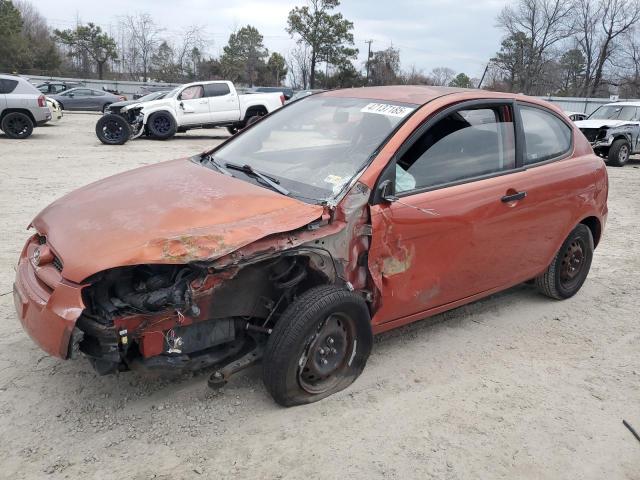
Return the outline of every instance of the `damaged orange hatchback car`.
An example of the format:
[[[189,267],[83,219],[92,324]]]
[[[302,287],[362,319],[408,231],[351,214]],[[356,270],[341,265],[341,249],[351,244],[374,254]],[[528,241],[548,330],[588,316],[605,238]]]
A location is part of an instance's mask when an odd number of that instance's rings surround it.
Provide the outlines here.
[[[234,372],[261,361],[266,388],[281,405],[308,404],[345,388],[360,375],[371,352],[372,335],[445,311],[532,279],[543,294],[559,300],[573,296],[584,282],[607,218],[608,181],[605,166],[581,133],[558,108],[539,100],[517,95],[447,88],[399,86],[340,90],[312,95],[278,110],[212,150],[196,156],[152,165],[107,178],[66,195],[43,210],[31,223],[35,231],[20,256],[14,288],[15,305],[25,330],[49,354],[63,359],[86,356],[100,374],[137,369],[174,369],[186,371],[215,366],[209,385],[222,386]]]

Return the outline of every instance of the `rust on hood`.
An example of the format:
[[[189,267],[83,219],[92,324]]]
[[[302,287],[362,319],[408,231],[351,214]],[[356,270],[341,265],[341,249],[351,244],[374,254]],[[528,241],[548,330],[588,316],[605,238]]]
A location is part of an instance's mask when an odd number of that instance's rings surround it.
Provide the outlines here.
[[[226,176],[184,159],[180,159],[135,169],[94,183],[73,192],[52,203],[34,219],[33,226],[46,237],[63,263],[63,277],[74,282],[80,282],[93,274],[112,267],[149,263],[179,264],[199,260],[213,260],[269,235],[297,229],[321,217],[324,207],[308,204],[247,182]]]

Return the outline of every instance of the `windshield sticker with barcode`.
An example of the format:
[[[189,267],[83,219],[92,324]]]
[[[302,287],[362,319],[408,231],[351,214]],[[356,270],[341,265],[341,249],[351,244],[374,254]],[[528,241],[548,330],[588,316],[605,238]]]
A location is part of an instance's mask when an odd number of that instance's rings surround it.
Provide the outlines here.
[[[379,114],[401,118],[406,116],[414,110],[414,108],[402,106],[393,105],[381,103],[370,103],[360,110],[363,113],[368,113]]]

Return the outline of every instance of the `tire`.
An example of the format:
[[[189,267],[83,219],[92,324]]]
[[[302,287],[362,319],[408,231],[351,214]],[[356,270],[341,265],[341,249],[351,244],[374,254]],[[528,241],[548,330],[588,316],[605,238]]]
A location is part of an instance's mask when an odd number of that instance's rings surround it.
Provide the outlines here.
[[[177,127],[176,123],[172,115],[167,112],[155,112],[147,119],[147,127],[152,136],[155,138],[164,140],[172,137],[176,134]]]
[[[110,107],[111,103],[108,103],[104,105],[102,109],[102,113],[108,112],[107,111],[109,107]]]
[[[245,124],[244,128],[246,128],[250,126],[260,120],[262,117],[258,115],[251,116],[253,117],[248,118]]]
[[[631,151],[630,145],[627,140],[619,139],[614,141],[609,150],[607,159],[607,163],[612,166],[618,167],[622,167],[626,164],[629,158]]]
[[[230,127],[226,127],[228,132],[232,135],[235,135],[240,129],[239,127],[235,126],[228,126]]]
[[[130,139],[132,131],[128,122],[122,116],[115,114],[105,114],[97,121],[95,129],[97,137],[103,144],[112,145],[121,145],[125,143]]]
[[[29,116],[20,112],[10,112],[4,116],[0,124],[0,128],[9,138],[16,139],[26,139],[32,134],[34,126],[33,122]]]
[[[594,247],[594,240],[590,229],[585,224],[578,224],[569,235],[556,254],[546,271],[535,279],[535,285],[540,292],[548,297],[560,300],[570,298],[578,292],[586,279],[592,262]]]
[[[276,324],[267,342],[263,359],[263,381],[267,389],[277,403],[283,406],[301,405],[318,401],[349,386],[363,371],[371,351],[373,340],[369,310],[363,298],[356,293],[334,286],[322,286],[312,288],[297,298],[285,311]]]

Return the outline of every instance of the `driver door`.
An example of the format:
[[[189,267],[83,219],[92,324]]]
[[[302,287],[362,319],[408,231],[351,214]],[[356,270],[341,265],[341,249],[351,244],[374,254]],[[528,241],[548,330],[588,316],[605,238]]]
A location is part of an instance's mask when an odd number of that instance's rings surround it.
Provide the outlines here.
[[[177,110],[178,120],[178,124],[185,125],[194,125],[210,123],[210,113],[209,100],[205,97],[203,85],[194,85],[185,88],[178,96],[178,106]]]
[[[517,193],[526,191],[527,172],[516,168],[515,129],[512,103],[494,103],[450,108],[430,122],[401,148],[396,159],[386,173],[395,183],[395,197],[371,207],[373,233],[369,261],[369,267],[382,294],[381,305],[373,320],[373,324],[381,324],[444,307],[511,282],[522,269],[522,244],[529,242],[528,200]]]

